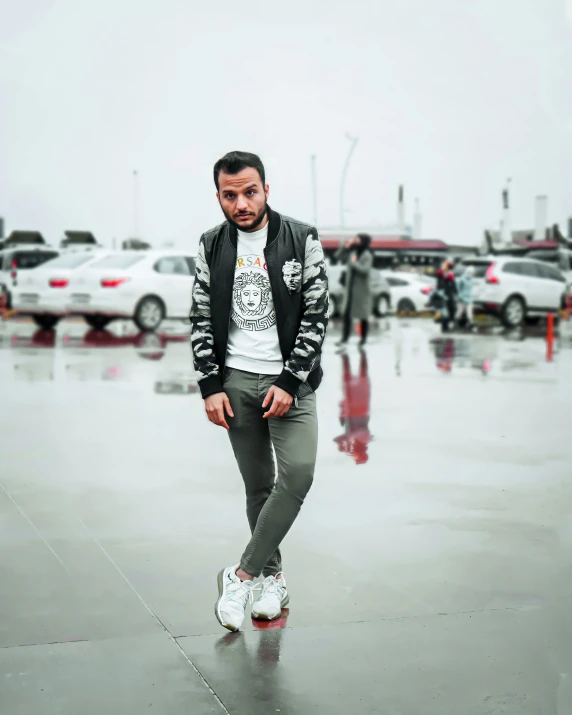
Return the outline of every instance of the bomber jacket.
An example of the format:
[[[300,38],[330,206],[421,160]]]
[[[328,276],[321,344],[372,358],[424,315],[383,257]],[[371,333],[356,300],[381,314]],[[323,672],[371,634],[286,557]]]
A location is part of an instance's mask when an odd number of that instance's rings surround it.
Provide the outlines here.
[[[321,350],[327,327],[329,307],[327,274],[322,246],[315,228],[276,212],[268,207],[268,237],[264,252],[276,315],[276,323],[284,367],[274,384],[294,396],[306,394],[317,389],[322,379]],[[190,314],[192,347],[194,366],[199,375],[199,385],[203,399],[213,394],[224,391],[222,377],[226,358],[237,252],[237,229],[226,221],[202,235],[198,251],[192,303]]]

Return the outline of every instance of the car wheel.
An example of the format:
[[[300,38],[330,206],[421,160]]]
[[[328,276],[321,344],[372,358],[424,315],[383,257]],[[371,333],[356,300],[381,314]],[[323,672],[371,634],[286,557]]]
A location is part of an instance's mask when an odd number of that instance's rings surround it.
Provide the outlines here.
[[[156,296],[145,296],[139,303],[136,309],[134,317],[134,321],[137,327],[143,331],[153,331],[158,328],[165,316],[165,308],[161,299]]]
[[[382,294],[378,296],[375,307],[374,312],[377,317],[385,317],[389,314],[390,308],[390,302],[389,298],[386,294]]]
[[[87,324],[91,327],[97,330],[103,329],[111,322],[111,318],[101,315],[86,315],[84,317]]]
[[[59,317],[54,315],[33,315],[33,321],[41,328],[47,330],[53,329],[59,321]]]
[[[159,350],[163,348],[165,343],[158,334],[151,332],[145,332],[138,337],[135,343],[136,347],[141,350]]]
[[[523,299],[518,296],[511,296],[505,303],[501,312],[501,319],[504,326],[508,328],[514,328],[519,327],[523,324],[526,314],[526,309]]]
[[[415,312],[416,309],[414,303],[410,299],[406,298],[402,298],[399,302],[397,306],[397,313],[410,313]]]

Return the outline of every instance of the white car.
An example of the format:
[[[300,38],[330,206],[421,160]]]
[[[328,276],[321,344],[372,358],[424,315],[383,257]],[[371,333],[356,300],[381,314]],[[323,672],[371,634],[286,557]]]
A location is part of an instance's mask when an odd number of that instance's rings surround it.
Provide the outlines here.
[[[419,273],[402,271],[387,271],[384,275],[390,287],[391,293],[391,304],[393,309],[398,313],[403,313],[420,312],[428,309],[427,304],[429,295],[435,286],[435,280],[432,278]]]
[[[546,263],[532,259],[504,256],[491,256],[487,257],[466,259],[462,262],[465,267],[472,266],[475,272],[473,284],[473,301],[476,309],[499,316],[505,327],[512,328],[520,326],[527,319],[536,319],[551,312],[556,314],[564,306],[569,287],[563,274],[556,268]]]
[[[40,245],[17,245],[6,248],[0,252],[0,295],[4,295],[7,308],[13,308],[12,301],[12,292],[20,286],[22,281],[29,271],[58,256],[61,251]]]
[[[63,253],[32,270],[26,271],[18,282],[17,287],[12,290],[12,307],[21,315],[31,316],[36,324],[43,329],[51,329],[67,314],[71,290],[70,285],[72,277],[76,276],[92,263],[96,262],[110,252],[97,250],[95,251],[79,251]],[[102,327],[93,323],[91,327]]]
[[[123,251],[109,255],[101,260],[93,263],[70,281],[70,300],[68,308],[71,315],[83,316],[88,323],[103,328],[115,318],[131,318],[140,330],[149,331],[156,330],[165,318],[187,318],[189,314],[196,260],[190,252],[172,250],[166,251]]]

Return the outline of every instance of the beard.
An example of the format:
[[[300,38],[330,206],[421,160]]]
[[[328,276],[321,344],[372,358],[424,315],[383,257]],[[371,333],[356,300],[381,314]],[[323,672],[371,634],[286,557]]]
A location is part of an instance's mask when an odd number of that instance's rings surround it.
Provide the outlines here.
[[[225,217],[231,225],[232,225],[238,230],[245,232],[251,232],[257,229],[265,218],[267,211],[267,202],[265,201],[264,205],[258,214],[255,215],[250,225],[246,226],[237,223],[229,213],[227,213],[221,205],[221,208]]]

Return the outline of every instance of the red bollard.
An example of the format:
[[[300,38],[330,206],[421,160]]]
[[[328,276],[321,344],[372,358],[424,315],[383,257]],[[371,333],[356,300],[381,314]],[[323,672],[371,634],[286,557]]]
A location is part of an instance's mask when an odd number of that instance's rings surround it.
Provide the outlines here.
[[[552,362],[553,358],[553,341],[548,341],[547,344],[547,351],[546,358],[547,362]]]
[[[546,338],[547,342],[547,353],[546,358],[548,362],[551,362],[553,358],[554,336],[554,314],[549,313],[547,319],[547,334]]]

